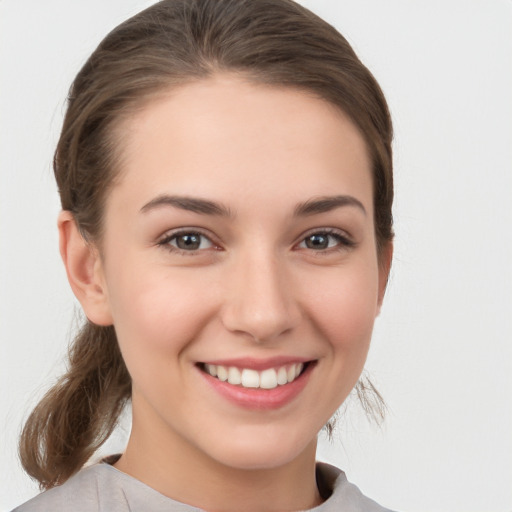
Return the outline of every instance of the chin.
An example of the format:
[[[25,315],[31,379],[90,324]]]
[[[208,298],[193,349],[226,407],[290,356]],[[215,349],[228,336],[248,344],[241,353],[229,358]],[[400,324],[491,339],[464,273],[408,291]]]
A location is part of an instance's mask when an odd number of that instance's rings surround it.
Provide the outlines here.
[[[221,464],[229,467],[244,470],[254,470],[273,469],[287,465],[302,457],[310,457],[314,460],[316,449],[316,435],[304,437],[291,435],[288,431],[281,435],[275,433],[259,431],[247,436],[233,436],[225,446],[217,445],[211,456]]]

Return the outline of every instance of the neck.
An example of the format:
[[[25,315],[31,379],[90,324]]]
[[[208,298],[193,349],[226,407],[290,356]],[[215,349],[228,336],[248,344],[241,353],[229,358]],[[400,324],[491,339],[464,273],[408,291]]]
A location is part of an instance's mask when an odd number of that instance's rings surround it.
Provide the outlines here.
[[[115,467],[148,485],[162,494],[180,502],[195,506],[212,512],[262,512],[276,512],[311,509],[322,502],[316,483],[315,466],[316,438],[295,459],[279,466],[270,468],[244,469],[229,466],[211,458],[179,437],[168,432],[156,431],[149,432],[134,418],[132,432],[125,452],[115,465]]]

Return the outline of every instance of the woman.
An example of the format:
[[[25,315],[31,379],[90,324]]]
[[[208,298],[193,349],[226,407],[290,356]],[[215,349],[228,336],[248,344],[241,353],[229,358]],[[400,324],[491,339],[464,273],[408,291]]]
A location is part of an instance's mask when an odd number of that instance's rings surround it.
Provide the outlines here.
[[[339,33],[307,10],[288,0],[165,0],[127,21],[106,37],[75,79],[54,161],[63,210],[59,217],[60,248],[70,284],[88,319],[73,346],[69,371],[42,401],[27,422],[21,440],[22,462],[47,491],[18,510],[207,510],[383,510],[347,482],[342,471],[315,463],[316,437],[359,380],[369,346],[374,321],[383,299],[392,255],[392,203],[391,124],[385,100],[375,80]],[[112,431],[127,400],[132,402],[132,431],[125,453],[100,464],[80,469]]]

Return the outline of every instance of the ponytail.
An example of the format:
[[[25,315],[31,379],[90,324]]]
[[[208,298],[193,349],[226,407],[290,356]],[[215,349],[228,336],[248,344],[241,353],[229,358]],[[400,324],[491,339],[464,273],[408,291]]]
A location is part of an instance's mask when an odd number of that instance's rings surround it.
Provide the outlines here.
[[[131,395],[131,380],[121,355],[113,326],[101,327],[88,322],[81,329],[69,351],[69,368],[66,374],[49,390],[30,415],[22,431],[19,447],[21,462],[26,472],[38,481],[41,489],[48,489],[61,484],[81,468],[110,435],[116,426],[119,416]]]

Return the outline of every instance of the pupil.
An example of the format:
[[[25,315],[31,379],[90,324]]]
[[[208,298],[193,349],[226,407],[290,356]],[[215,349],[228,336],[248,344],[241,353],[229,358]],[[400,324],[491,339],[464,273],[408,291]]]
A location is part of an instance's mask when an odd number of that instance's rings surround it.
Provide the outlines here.
[[[312,235],[306,240],[306,244],[308,248],[315,249],[323,249],[328,247],[328,238],[326,235],[318,234],[314,234],[316,235]]]
[[[180,249],[191,250],[198,249],[200,245],[200,237],[196,234],[189,234],[187,235],[183,235],[177,238],[177,245]]]

